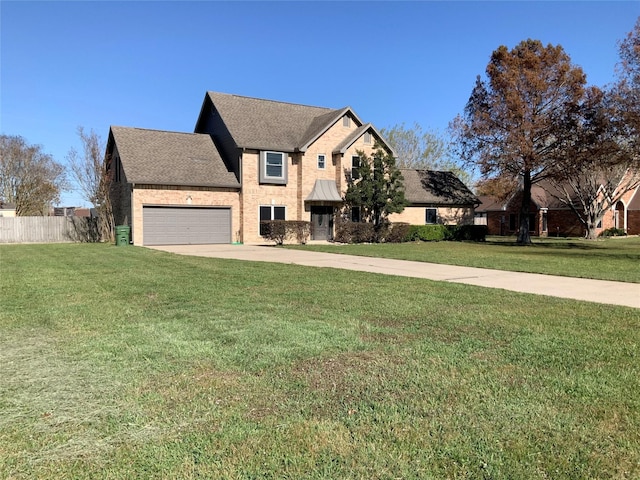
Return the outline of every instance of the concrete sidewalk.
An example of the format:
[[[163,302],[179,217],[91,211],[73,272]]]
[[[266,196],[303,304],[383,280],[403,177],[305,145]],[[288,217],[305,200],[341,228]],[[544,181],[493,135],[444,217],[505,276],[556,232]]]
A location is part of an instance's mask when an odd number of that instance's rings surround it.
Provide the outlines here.
[[[575,278],[446,265],[420,262],[285,249],[270,246],[248,245],[184,245],[148,247],[155,249],[183,255],[233,259],[252,261],[285,263],[315,267],[335,268],[459,283],[513,291],[600,303],[640,308],[640,284]]]

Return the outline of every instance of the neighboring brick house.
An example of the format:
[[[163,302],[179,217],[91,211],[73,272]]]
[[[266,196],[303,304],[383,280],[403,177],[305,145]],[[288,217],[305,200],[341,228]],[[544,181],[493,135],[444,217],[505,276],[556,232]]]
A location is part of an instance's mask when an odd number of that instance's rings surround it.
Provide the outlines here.
[[[628,235],[640,235],[640,185],[634,189],[626,193],[616,205],[613,213],[612,224],[613,227],[624,229]]]
[[[371,155],[376,143],[393,155],[392,150],[373,125],[363,122],[350,107],[335,109],[307,106],[212,92],[206,93],[193,134],[111,126],[106,152],[112,181],[111,195],[116,224],[130,224],[134,245],[244,242],[257,243],[264,241],[260,234],[262,220],[279,219],[311,221],[313,239],[332,239],[334,217],[343,205],[342,198],[347,186],[346,177],[359,162],[358,151]]]
[[[554,191],[554,187],[547,181],[532,185],[531,194],[532,198],[529,211],[529,223],[531,235],[540,236],[580,237],[585,235],[585,229],[575,213],[567,206],[550,193]],[[475,219],[473,223],[487,225],[489,235],[516,235],[519,227],[520,208],[522,197],[521,192],[518,192],[504,201],[488,196],[479,196],[481,203],[475,210]],[[629,236],[640,234],[640,186],[626,193],[616,205],[607,211],[596,231],[597,235],[605,230],[613,227],[625,230]]]
[[[390,222],[405,222],[413,225],[426,224],[469,225],[474,223],[474,209],[481,202],[460,180],[456,175],[448,171],[438,171],[407,169],[400,169],[404,179],[405,197],[409,203],[402,213],[389,215]]]

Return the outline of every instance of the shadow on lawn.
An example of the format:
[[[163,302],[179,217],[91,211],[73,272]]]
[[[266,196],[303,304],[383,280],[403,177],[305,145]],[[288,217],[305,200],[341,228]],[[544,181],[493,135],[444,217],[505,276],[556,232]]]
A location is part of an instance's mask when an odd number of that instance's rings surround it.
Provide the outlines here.
[[[528,245],[518,244],[515,238],[511,240],[487,239],[484,243],[488,245],[511,247],[516,247],[536,249],[539,248],[559,250],[602,250],[604,246],[599,240],[584,240],[580,239],[572,240],[560,239],[556,240],[552,239],[538,240],[532,240],[532,244]]]
[[[533,258],[538,257],[543,258],[547,256],[563,257],[567,260],[575,260],[583,258],[594,258],[617,261],[628,262],[626,261],[636,262],[640,261],[640,250],[637,244],[627,245],[621,245],[612,248],[611,243],[598,240],[575,239],[573,240],[548,238],[550,239],[536,240],[534,238],[532,245],[519,245],[514,238],[507,240],[500,238],[488,239],[485,243],[498,247],[503,246],[509,249],[515,247],[520,247],[520,253]]]

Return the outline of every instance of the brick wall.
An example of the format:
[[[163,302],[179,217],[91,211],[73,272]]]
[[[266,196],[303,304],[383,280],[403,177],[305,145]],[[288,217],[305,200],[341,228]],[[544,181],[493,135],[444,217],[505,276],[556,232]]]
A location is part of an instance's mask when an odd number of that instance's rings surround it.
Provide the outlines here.
[[[344,156],[332,155],[334,148],[358,127],[353,120],[348,128],[344,126],[341,118],[302,153],[289,154],[287,158],[288,166],[288,177],[286,185],[277,185],[259,184],[259,151],[245,151],[242,160],[242,177],[241,210],[243,243],[263,243],[264,239],[259,234],[259,206],[273,205],[286,207],[286,220],[311,221],[310,206],[304,202],[313,189],[317,179],[334,180],[341,195],[345,192],[344,168],[351,168],[351,156],[356,156],[359,149],[370,155],[373,153],[374,140],[369,144],[364,144],[364,136],[360,137],[346,152]],[[321,154],[325,156],[325,169],[318,169],[318,157]]]
[[[533,224],[530,224],[530,229],[531,235],[540,236],[547,236],[551,237],[560,236],[564,237],[568,236],[579,237],[584,235],[584,228],[575,213],[569,209],[551,209],[546,212],[547,223],[545,232],[543,218],[544,212],[538,209],[535,203],[531,202],[529,210],[530,215],[533,215]],[[520,196],[516,196],[510,203],[506,210],[488,212],[487,219],[488,235],[517,235],[519,228],[519,214]],[[515,220],[515,225],[512,224],[511,219],[512,215]]]
[[[636,210],[629,210],[627,213],[627,235],[640,235],[640,211]]]
[[[203,187],[190,187],[147,185],[137,185],[133,191],[131,233],[134,245],[143,245],[143,222],[142,211],[144,205],[201,206],[222,206],[231,208],[232,226],[231,234],[234,241],[240,226],[240,207],[239,194],[238,190]]]
[[[401,222],[408,223],[412,225],[424,225],[426,221],[426,208],[436,208],[437,212],[438,223],[446,225],[469,225],[473,224],[473,207],[437,207],[415,206],[407,206],[402,213],[391,214],[388,219],[392,222]]]

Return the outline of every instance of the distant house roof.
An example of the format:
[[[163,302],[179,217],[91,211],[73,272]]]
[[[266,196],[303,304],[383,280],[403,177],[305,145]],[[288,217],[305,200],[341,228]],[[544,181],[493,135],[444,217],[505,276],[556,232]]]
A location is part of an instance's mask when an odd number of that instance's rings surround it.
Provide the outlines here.
[[[499,211],[505,209],[505,201],[502,201],[494,197],[486,195],[482,195],[477,197],[481,203],[481,204],[475,208],[475,213],[482,213],[490,211]]]
[[[567,209],[571,208],[557,198],[565,196],[553,183],[547,180],[544,180],[531,186],[531,200],[538,209],[546,208],[547,209]],[[512,202],[516,201],[520,202],[521,196],[517,194],[522,192],[520,189],[512,194],[507,199],[502,200],[492,196],[480,196],[481,205],[474,210],[478,213],[493,211],[502,211],[514,206]]]
[[[473,205],[479,203],[478,199],[460,180],[456,175],[448,171],[417,170],[413,169],[400,169],[404,179],[405,193],[405,198],[412,204],[457,205]]]
[[[112,126],[109,139],[110,149],[115,141],[125,174],[128,182],[142,184],[157,184],[239,188],[240,184],[234,173],[227,169],[210,135],[162,131]]]
[[[548,180],[544,180],[539,183],[532,185],[531,193],[533,202],[540,208],[560,209],[569,208],[567,204],[559,200],[558,197],[563,198],[564,194],[558,187]]]

